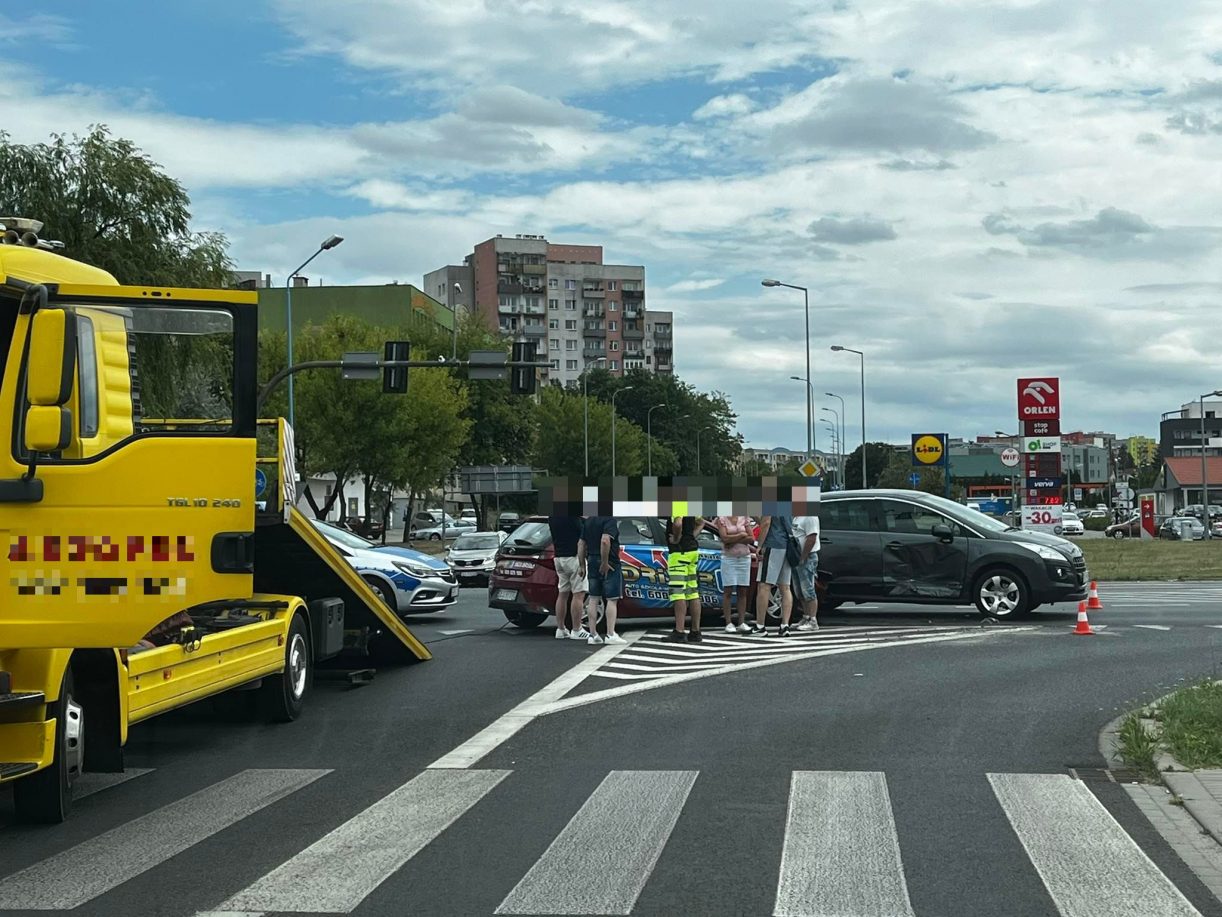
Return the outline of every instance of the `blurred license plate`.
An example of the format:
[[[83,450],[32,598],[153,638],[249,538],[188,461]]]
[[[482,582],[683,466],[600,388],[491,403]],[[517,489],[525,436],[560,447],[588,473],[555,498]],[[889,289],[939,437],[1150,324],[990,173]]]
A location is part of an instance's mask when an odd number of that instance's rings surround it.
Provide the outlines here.
[[[495,596],[497,600],[511,601],[517,599],[517,591],[509,589],[498,589]]]

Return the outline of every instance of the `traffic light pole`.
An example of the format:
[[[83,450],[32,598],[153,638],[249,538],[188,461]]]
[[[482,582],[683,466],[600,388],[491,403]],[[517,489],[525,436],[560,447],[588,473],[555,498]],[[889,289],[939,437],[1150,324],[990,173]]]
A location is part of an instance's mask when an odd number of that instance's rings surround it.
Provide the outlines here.
[[[523,362],[508,361],[497,365],[468,360],[441,360],[380,360],[360,363],[341,360],[307,361],[285,368],[273,375],[260,391],[256,405],[256,413],[260,413],[268,398],[283,381],[299,372],[314,369],[360,369],[364,370],[394,368],[439,368],[456,367],[499,369],[505,370],[549,368],[551,364],[547,361]]]

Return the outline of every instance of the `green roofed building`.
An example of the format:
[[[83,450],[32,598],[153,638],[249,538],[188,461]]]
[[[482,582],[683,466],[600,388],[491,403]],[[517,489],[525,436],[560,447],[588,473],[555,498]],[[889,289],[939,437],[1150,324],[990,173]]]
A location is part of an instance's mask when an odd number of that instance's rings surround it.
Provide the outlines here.
[[[292,294],[294,332],[299,332],[308,325],[320,325],[334,314],[344,314],[362,319],[372,324],[391,327],[412,326],[426,321],[449,332],[453,329],[454,313],[447,307],[411,284],[385,284],[364,286],[294,286]],[[256,288],[259,298],[259,322],[261,331],[282,332],[286,331],[286,292],[283,286],[261,286]]]

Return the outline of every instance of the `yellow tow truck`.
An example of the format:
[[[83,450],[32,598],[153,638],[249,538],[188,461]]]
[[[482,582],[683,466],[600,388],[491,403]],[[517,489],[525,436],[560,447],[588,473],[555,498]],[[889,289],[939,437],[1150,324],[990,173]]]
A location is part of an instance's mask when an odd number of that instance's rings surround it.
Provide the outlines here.
[[[37,221],[0,218],[0,351],[5,356],[0,391],[0,750],[0,784],[12,782],[16,815],[25,822],[58,823],[69,813],[73,784],[84,771],[119,772],[130,725],[231,689],[257,690],[270,718],[289,722],[300,714],[318,664],[334,666],[351,655],[427,660],[430,653],[296,507],[292,431],[283,420],[258,420],[256,295],[248,292],[123,286],[105,271],[70,259],[39,237]],[[256,478],[265,491],[256,503]]]

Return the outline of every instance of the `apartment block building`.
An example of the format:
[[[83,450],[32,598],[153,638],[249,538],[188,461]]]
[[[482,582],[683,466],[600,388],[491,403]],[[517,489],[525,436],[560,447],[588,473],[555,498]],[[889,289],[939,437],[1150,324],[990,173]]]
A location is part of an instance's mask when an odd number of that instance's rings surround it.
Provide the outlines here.
[[[638,367],[653,372],[673,373],[673,316],[669,312],[647,313],[644,266],[604,264],[603,246],[555,244],[540,235],[497,236],[477,244],[461,265],[450,265],[425,274],[424,289],[441,301],[467,307],[489,326],[510,337],[537,340],[540,356],[551,364],[543,374],[544,381],[563,386],[578,381],[585,366],[599,365],[618,376]]]

